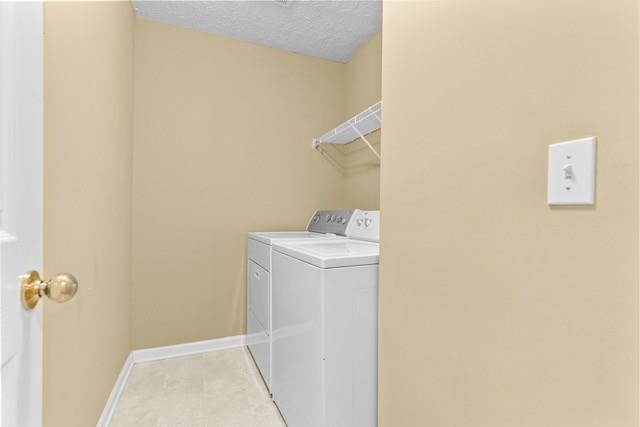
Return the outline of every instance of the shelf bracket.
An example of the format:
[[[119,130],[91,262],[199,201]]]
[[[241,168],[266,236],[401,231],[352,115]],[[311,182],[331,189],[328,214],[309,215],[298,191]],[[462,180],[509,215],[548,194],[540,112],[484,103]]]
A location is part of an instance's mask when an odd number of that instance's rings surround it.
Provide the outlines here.
[[[381,161],[381,157],[379,153],[378,153],[367,139],[360,131],[357,127],[352,124],[351,125],[351,126],[354,130],[365,143],[377,158],[380,162]]]

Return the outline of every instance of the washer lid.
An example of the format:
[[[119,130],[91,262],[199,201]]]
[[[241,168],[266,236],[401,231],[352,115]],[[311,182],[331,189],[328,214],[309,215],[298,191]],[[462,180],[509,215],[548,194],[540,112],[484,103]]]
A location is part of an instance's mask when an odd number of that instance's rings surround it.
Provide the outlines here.
[[[297,232],[250,232],[248,237],[266,244],[271,245],[274,240],[302,240],[306,239],[329,238],[338,238],[347,239],[343,236],[338,236],[334,234],[303,231]]]
[[[333,239],[324,241],[315,239],[314,240],[274,242],[273,248],[277,251],[321,268],[331,268],[378,264],[379,262],[379,244],[377,243],[347,239]]]

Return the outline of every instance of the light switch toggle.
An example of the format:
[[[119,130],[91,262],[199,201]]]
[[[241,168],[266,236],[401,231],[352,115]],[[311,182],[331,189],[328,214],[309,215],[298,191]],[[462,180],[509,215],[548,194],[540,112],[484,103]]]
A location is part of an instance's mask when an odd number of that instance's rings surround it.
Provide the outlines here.
[[[566,179],[568,180],[573,179],[574,175],[573,169],[572,165],[566,165],[563,168],[565,180]]]
[[[558,143],[549,145],[548,158],[548,178],[547,199],[548,205],[594,205],[595,184],[596,148],[596,137],[589,137],[581,139]]]

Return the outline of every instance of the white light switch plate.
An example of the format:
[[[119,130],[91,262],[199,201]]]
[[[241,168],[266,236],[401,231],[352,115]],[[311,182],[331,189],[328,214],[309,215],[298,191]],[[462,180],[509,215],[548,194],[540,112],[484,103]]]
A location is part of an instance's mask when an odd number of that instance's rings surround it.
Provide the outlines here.
[[[595,181],[595,170],[596,138],[591,137],[549,145],[548,170],[548,192],[547,197],[549,205],[594,205]]]

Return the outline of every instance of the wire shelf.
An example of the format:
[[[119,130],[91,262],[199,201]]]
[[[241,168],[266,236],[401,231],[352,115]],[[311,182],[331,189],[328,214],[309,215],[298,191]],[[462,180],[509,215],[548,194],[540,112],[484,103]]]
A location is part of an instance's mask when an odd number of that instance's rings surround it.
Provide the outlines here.
[[[315,138],[312,142],[312,146],[316,148],[323,143],[337,144],[342,145],[350,143],[361,138],[380,160],[380,154],[374,149],[366,138],[366,135],[381,129],[382,102],[380,101],[362,112],[333,129],[318,138]]]

